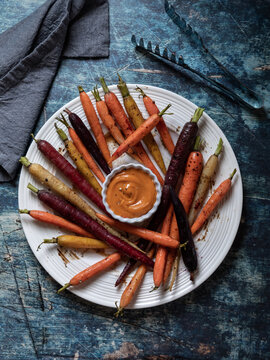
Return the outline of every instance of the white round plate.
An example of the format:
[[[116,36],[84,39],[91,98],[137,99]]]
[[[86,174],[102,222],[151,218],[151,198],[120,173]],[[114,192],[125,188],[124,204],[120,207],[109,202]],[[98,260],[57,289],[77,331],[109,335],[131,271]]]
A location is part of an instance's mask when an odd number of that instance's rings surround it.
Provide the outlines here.
[[[199,133],[205,141],[205,147],[203,151],[204,161],[214,152],[220,137],[224,140],[224,150],[220,157],[219,165],[215,179],[215,187],[228,177],[235,167],[238,171],[233,180],[232,188],[220,205],[216,213],[210,220],[206,230],[202,230],[195,238],[198,258],[198,270],[194,284],[189,279],[189,275],[181,261],[175,285],[171,292],[161,288],[155,291],[149,292],[153,287],[152,272],[148,272],[137,294],[129,308],[134,309],[151,307],[163,304],[179,298],[193,290],[201,284],[216,270],[227,254],[234,240],[239,226],[242,209],[243,192],[240,171],[234,152],[224,134],[212,119],[205,112],[199,122]],[[45,269],[61,286],[69,281],[76,274],[92,264],[102,259],[105,255],[92,250],[82,251],[61,249],[60,254],[57,245],[44,244],[38,252],[37,247],[44,238],[52,238],[64,233],[61,229],[35,221],[28,215],[22,214],[21,219],[23,228],[30,247],[40,263]],[[124,262],[120,262],[118,266],[81,285],[69,288],[70,291],[84,299],[104,306],[115,307],[115,301],[119,301],[122,293],[127,282],[119,287],[115,288],[114,284],[123,267]],[[161,111],[169,102],[173,106],[169,109],[175,114],[164,117],[175,142],[185,122],[189,121],[197,106],[181,96],[158,87],[139,85],[156,103]],[[35,138],[45,139],[57,148],[64,149],[63,144],[56,133],[54,126],[55,119],[66,107],[78,115],[89,126],[78,97],[58,110],[44,125],[37,134]],[[39,188],[43,187],[28,173],[27,169],[22,168],[19,184],[19,209],[39,209],[49,211],[26,186],[30,182]],[[31,162],[39,163],[62,179],[61,175],[44,157],[38,150],[33,140],[26,155]],[[135,90],[136,84],[128,84],[131,94],[137,102],[145,118],[148,118],[142,99]],[[167,166],[170,160],[169,154],[160,142],[158,134],[154,131],[155,138],[161,149]],[[115,167],[132,159],[125,155],[115,162]],[[122,98],[116,85],[109,87],[119,98],[122,103]],[[102,98],[105,93],[99,88]],[[93,96],[89,93],[91,100],[95,103]],[[67,264],[62,260],[64,254]],[[68,180],[63,178],[66,183],[70,184]]]

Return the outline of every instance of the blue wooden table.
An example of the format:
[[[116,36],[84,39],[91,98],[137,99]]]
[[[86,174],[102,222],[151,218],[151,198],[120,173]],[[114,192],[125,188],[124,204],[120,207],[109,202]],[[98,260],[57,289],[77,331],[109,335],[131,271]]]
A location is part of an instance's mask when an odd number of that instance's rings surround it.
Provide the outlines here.
[[[219,69],[207,62],[165,14],[162,0],[151,1],[135,0],[110,0],[110,22],[111,42],[109,58],[90,60],[63,60],[40,117],[36,130],[41,127],[52,114],[65,103],[77,96],[76,84],[80,84],[89,90],[96,84],[99,76],[104,75],[109,85],[117,82],[116,74],[119,70],[127,82],[149,84],[161,87],[180,94],[205,109],[225,133],[236,154],[243,177],[244,201],[242,220],[232,248],[218,270],[200,287],[183,298],[166,305],[144,310],[127,311],[123,317],[115,319],[113,310],[84,301],[68,292],[60,296],[55,293],[59,286],[43,269],[36,260],[27,243],[19,219],[17,205],[18,178],[13,182],[0,185],[0,282],[1,286],[0,307],[0,358],[4,360],[53,359],[169,359],[209,359],[216,360],[231,359],[270,359],[269,336],[269,214],[269,121],[264,113],[255,113],[247,110],[209,88],[197,78],[184,71],[178,72],[161,63],[135,52],[130,40],[131,34],[135,33],[162,44],[168,44],[192,62],[194,66],[213,78],[220,77]],[[174,1],[178,11],[200,34],[208,47],[224,65],[240,79],[259,93],[264,99],[266,108],[270,108],[270,38],[269,1],[206,0]],[[0,31],[5,30],[29,14],[41,4],[44,0],[1,0]]]

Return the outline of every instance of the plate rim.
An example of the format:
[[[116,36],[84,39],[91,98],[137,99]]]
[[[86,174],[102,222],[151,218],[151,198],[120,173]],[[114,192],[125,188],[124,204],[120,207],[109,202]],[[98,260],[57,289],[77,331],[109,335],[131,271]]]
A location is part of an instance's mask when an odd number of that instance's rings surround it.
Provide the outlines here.
[[[229,141],[223,131],[211,117],[205,111],[204,113],[206,120],[210,120],[224,136],[235,158],[237,166],[237,179],[240,183],[241,191],[240,196],[240,200],[237,223],[231,236],[230,235],[231,241],[226,244],[225,252],[223,252],[218,261],[214,263],[215,267],[211,266],[204,271],[199,281],[192,284],[192,288],[187,287],[178,297],[176,293],[169,298],[160,299],[160,303],[156,303],[147,305],[134,303],[131,307],[127,307],[127,310],[134,310],[152,308],[158,306],[164,305],[173,301],[180,299],[200,286],[208,279],[209,279],[222,263],[228,254],[234,241],[240,226],[243,207],[243,186],[241,173],[237,158]],[[137,86],[146,88],[166,94],[176,96],[181,99],[181,101],[190,107],[190,108],[195,110],[198,106],[186,98],[172,91],[159,87],[147,84],[133,83],[127,83],[127,85],[130,89],[134,90]],[[46,268],[46,262],[37,257],[37,253],[34,248],[34,245],[30,243],[25,233],[23,225],[24,220],[22,214],[20,214],[20,218],[25,237],[29,246],[38,262],[49,275],[58,283],[63,287],[63,283],[59,282],[51,270]],[[42,132],[43,128],[54,121],[55,121],[56,116],[66,108],[72,106],[80,101],[80,96],[77,96],[64,105],[56,111],[54,113],[40,128],[36,135],[37,138],[40,132]],[[89,300],[80,294],[80,289],[72,288],[67,288],[70,292],[84,300],[94,304],[114,308],[114,306],[110,305],[104,301],[99,301]],[[18,203],[20,209],[20,196],[22,184],[23,172],[23,167],[22,167],[19,178],[18,193]],[[117,85],[108,85],[109,90],[112,91],[117,90]],[[32,141],[28,148],[25,156],[27,156],[34,144]],[[101,92],[103,92],[102,88],[97,89]],[[92,95],[90,90],[87,94]]]

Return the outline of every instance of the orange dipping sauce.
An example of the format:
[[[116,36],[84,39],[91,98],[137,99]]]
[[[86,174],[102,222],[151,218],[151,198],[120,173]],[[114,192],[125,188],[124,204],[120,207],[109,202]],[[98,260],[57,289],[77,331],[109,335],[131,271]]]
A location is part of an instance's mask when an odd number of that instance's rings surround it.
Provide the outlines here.
[[[114,176],[110,182],[107,189],[107,202],[110,208],[115,214],[125,218],[137,218],[147,213],[153,206],[156,200],[156,190],[155,185],[150,175],[144,172],[143,170],[130,168],[122,171]]]

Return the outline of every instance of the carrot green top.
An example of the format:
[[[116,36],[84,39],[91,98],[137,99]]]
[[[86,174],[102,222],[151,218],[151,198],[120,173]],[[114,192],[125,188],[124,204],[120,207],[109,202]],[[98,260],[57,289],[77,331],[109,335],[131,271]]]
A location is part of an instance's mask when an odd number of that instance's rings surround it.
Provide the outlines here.
[[[199,107],[198,107],[194,113],[194,114],[191,119],[191,122],[198,122],[198,121],[201,117],[203,113],[204,109]]]
[[[121,75],[117,74],[119,79],[118,85],[117,85],[123,97],[124,98],[130,95],[129,91],[126,84],[120,76]]]
[[[220,154],[222,150],[223,144],[222,138],[220,138],[220,139],[215,152],[214,154],[215,156],[219,156],[219,154]]]
[[[101,78],[99,79],[105,94],[109,93],[110,92],[108,88],[104,78],[103,77],[99,77]]]

